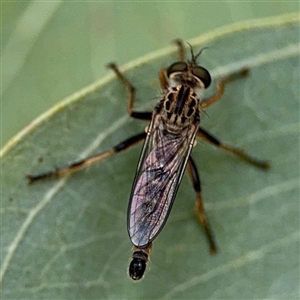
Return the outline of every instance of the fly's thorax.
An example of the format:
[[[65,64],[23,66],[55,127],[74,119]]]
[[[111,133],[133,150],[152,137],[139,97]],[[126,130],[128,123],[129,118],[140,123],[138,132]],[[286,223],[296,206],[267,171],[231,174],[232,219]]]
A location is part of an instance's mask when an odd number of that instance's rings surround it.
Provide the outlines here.
[[[158,113],[159,113],[163,122],[167,127],[168,131],[175,134],[181,132],[185,128],[193,124],[199,123],[200,119],[200,100],[198,96],[192,88],[188,85],[179,85],[175,87],[169,87],[166,92],[164,96],[156,108]]]

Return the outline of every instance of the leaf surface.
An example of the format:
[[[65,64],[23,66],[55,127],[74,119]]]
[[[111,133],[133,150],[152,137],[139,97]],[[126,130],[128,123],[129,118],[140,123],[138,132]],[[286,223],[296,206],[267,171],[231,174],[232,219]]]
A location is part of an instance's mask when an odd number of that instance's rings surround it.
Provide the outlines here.
[[[1,247],[1,278],[3,299],[175,299],[297,299],[299,295],[299,75],[299,22],[297,17],[286,19],[278,18],[221,28],[190,41],[196,49],[208,45],[209,49],[200,56],[200,64],[210,70],[215,79],[245,66],[252,68],[250,76],[229,85],[222,100],[202,114],[202,126],[225,142],[238,146],[257,157],[270,159],[271,171],[264,173],[200,141],[192,151],[200,172],[206,209],[220,249],[216,256],[210,256],[204,235],[198,225],[193,208],[195,196],[189,180],[184,178],[168,222],[155,241],[150,263],[144,281],[133,285],[126,272],[131,252],[131,245],[126,233],[126,208],[141,146],[140,145],[70,176],[41,182],[28,186],[24,174],[42,172],[73,161],[79,158],[108,149],[127,137],[144,130],[147,123],[130,119],[126,114],[127,91],[112,74],[64,100],[21,132],[3,149],[1,163],[2,172]],[[137,88],[136,110],[152,109],[159,93],[158,70],[176,60],[175,47],[171,46],[129,64],[122,69]],[[215,84],[205,95],[214,93]]]

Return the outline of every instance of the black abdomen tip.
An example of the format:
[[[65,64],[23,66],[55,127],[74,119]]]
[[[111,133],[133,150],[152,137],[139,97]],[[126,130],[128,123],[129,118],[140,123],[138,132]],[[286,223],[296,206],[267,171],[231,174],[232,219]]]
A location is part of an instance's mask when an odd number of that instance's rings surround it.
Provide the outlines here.
[[[146,268],[146,261],[142,258],[133,258],[129,266],[129,276],[134,280],[140,280],[143,276],[145,272]]]

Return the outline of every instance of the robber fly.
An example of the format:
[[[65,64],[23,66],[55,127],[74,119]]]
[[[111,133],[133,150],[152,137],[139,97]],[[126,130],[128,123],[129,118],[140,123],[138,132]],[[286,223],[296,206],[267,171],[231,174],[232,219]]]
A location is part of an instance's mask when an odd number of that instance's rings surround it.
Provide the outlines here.
[[[135,98],[135,88],[121,72],[114,63],[108,65],[128,88],[130,96],[127,109],[130,116],[134,118],[151,121],[146,131],[129,138],[109,150],[74,163],[66,167],[49,172],[36,175],[27,175],[30,182],[49,177],[59,176],[76,171],[117,153],[125,150],[141,141],[145,140],[140,157],[131,192],[128,208],[127,223],[128,233],[134,247],[131,262],[129,266],[129,275],[134,281],[142,278],[145,272],[151,251],[153,241],[158,235],[166,222],[170,212],[186,167],[196,194],[196,211],[199,222],[203,226],[209,245],[211,253],[217,253],[217,246],[205,212],[201,192],[201,188],[199,176],[194,160],[190,155],[197,136],[222,149],[236,155],[245,161],[267,171],[269,167],[268,161],[261,161],[251,157],[238,148],[226,145],[205,130],[200,125],[200,115],[202,111],[219,100],[224,92],[225,84],[248,74],[248,69],[245,68],[226,77],[217,84],[217,92],[208,98],[203,100],[202,93],[211,83],[210,72],[198,64],[197,60],[201,54],[203,49],[195,55],[190,45],[191,59],[185,61],[185,52],[183,42],[177,39],[180,60],[161,70],[159,76],[162,92],[157,104],[152,112],[137,112],[133,110],[133,106]]]

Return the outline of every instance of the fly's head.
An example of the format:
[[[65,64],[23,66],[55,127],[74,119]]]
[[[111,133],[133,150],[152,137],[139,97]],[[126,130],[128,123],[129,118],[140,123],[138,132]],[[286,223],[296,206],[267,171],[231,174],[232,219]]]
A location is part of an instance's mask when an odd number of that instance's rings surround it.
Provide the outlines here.
[[[195,56],[192,48],[190,45],[191,49],[191,59],[186,62],[182,62],[182,61],[171,64],[168,68],[166,72],[166,76],[169,83],[169,86],[173,87],[179,85],[186,85],[188,86],[197,92],[197,94],[201,93],[204,89],[208,88],[211,82],[211,77],[209,72],[203,67],[197,64],[197,59],[200,55],[204,49],[201,49]]]

